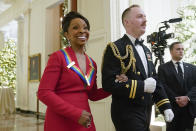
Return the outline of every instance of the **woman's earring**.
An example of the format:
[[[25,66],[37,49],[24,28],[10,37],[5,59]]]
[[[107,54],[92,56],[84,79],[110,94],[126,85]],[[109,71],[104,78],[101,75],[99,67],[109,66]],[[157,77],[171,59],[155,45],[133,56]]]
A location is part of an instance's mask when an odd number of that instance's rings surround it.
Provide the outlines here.
[[[66,46],[71,46],[69,39],[66,38]]]

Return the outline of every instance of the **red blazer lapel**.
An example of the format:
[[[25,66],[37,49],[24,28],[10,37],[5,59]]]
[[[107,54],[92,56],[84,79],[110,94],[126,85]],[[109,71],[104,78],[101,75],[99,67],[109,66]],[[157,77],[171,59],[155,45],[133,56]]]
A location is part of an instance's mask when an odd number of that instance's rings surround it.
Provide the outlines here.
[[[71,58],[71,60],[75,62],[75,66],[77,66],[84,75],[87,75],[89,72],[90,71],[93,69],[94,70],[93,62],[92,61],[90,57],[85,53],[86,61],[86,74],[83,73],[80,68],[79,64],[77,60],[77,58],[75,54],[75,53],[72,48],[69,47],[67,50]]]
[[[90,61],[92,61],[90,57],[86,54],[85,53],[86,59],[86,74],[88,74],[88,73],[91,69],[95,69],[94,68],[93,62]]]
[[[89,84],[90,86],[91,84],[91,82],[94,76],[95,72],[95,68],[92,60],[89,56],[85,54],[86,58],[86,74],[85,74],[88,80]]]
[[[70,64],[71,62],[75,62],[75,64],[74,64],[69,68],[71,69],[76,73],[77,73],[82,80],[89,86],[91,85],[91,82],[93,77],[95,73],[95,69],[93,68],[95,68],[93,64],[93,60],[87,55],[85,53],[86,61],[86,74],[84,74],[81,70],[79,66],[79,64],[76,57],[75,53],[72,48],[68,47],[66,48],[65,49],[65,50],[69,56],[70,60]]]
[[[65,60],[67,64],[67,68],[71,69],[72,70],[82,79],[84,83],[88,84],[86,80],[85,75],[81,70],[78,63],[75,53],[70,47],[65,48],[64,50],[60,50],[63,52],[65,59]]]

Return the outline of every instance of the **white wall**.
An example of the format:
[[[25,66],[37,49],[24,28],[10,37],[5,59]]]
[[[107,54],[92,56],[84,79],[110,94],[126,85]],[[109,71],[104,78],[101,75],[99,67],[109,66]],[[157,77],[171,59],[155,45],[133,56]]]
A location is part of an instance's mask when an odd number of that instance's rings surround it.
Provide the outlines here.
[[[90,38],[87,45],[87,54],[93,58],[96,61],[98,70],[97,77],[98,83],[97,83],[99,88],[101,88],[101,65],[103,52],[108,42],[111,41],[111,37],[110,32],[111,34],[110,27],[110,1],[108,0],[107,1],[103,0],[88,0],[82,1],[84,0],[79,0],[78,3],[78,11],[85,16],[89,20],[91,27],[90,34]],[[114,129],[113,125],[111,121],[110,112],[110,108],[111,98],[109,98],[96,102],[90,102],[91,110],[92,111],[97,131],[114,131]]]
[[[31,6],[30,35],[30,41],[29,54],[30,56],[39,53],[41,53],[41,74],[42,74],[44,70],[47,63],[47,61],[49,57],[48,55],[57,50],[60,49],[60,44],[59,29],[60,25],[59,10],[58,3],[59,5],[60,1],[54,0],[47,1],[45,0],[38,0],[34,2],[33,2]],[[29,108],[29,110],[34,111],[36,111],[36,94],[39,84],[39,82],[30,82],[28,83],[29,89],[28,94],[29,98],[28,102]],[[45,108],[47,107],[40,102],[40,110],[41,112],[45,112]]]
[[[11,21],[15,19],[18,21],[19,29],[18,35],[17,56],[17,81],[16,92],[17,90],[16,99],[16,107],[25,110],[36,111],[36,93],[38,88],[39,82],[28,82],[28,57],[35,54],[41,53],[41,72],[43,72],[48,59],[48,54],[49,54],[59,49],[60,45],[59,39],[60,39],[58,31],[60,23],[58,13],[59,15],[59,10],[58,5],[64,1],[62,0],[34,0],[30,1],[24,0],[18,0],[12,4],[14,5],[0,15],[1,20],[0,23],[0,27],[2,27]],[[45,113],[45,106],[41,105],[41,111]]]
[[[181,4],[181,1],[183,0],[163,0],[151,0],[147,1],[144,1],[144,10],[147,16],[147,32],[146,32],[144,37],[145,37],[153,32],[158,32],[159,27],[163,26],[164,25],[159,23],[163,21],[168,21],[168,20],[173,18],[177,18],[180,16],[176,13],[177,7],[178,9]],[[170,60],[170,56],[168,48],[166,48],[165,51],[164,59],[165,61],[166,62]],[[171,44],[172,41],[175,41],[171,39],[168,39],[168,45]],[[171,29],[171,28],[167,30],[167,33],[173,33]],[[175,25],[169,23],[170,26]],[[147,45],[150,47],[150,46],[149,42]]]

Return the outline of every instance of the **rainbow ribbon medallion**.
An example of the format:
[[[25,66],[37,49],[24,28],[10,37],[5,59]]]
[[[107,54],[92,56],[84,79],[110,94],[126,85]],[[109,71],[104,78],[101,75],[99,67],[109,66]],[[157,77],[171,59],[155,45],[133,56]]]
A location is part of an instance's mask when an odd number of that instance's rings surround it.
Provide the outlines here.
[[[66,50],[61,49],[61,51],[63,54],[65,58],[66,64],[67,62],[67,68],[70,68],[71,69],[79,75],[79,76],[83,81],[84,82],[89,86],[91,85],[89,84],[91,84],[94,73],[94,68],[93,63],[90,57],[88,57],[89,62],[91,66],[91,68],[87,74],[88,75],[84,75],[82,71],[76,66],[74,61],[71,60],[71,58]]]

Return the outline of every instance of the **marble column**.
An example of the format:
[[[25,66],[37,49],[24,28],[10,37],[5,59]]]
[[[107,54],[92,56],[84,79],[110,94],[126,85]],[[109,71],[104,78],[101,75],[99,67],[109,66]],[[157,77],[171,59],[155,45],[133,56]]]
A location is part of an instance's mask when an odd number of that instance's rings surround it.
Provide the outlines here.
[[[30,28],[30,9],[29,9],[23,13],[20,17],[16,19],[18,22],[18,32],[17,37],[18,35],[17,50],[17,73],[16,78],[17,82],[16,89],[16,108],[19,108],[23,110],[28,110],[29,108],[29,99],[28,94],[29,96],[28,78],[28,62],[29,50]]]
[[[17,80],[16,85],[16,108],[20,108],[21,104],[20,100],[21,100],[22,95],[27,93],[23,92],[23,76],[24,78],[23,74],[24,72],[23,61],[24,63],[23,59],[23,55],[24,39],[24,17],[21,16],[16,19],[18,25],[17,38],[17,47],[16,64],[17,64],[16,69],[17,67],[16,72],[16,82]]]

